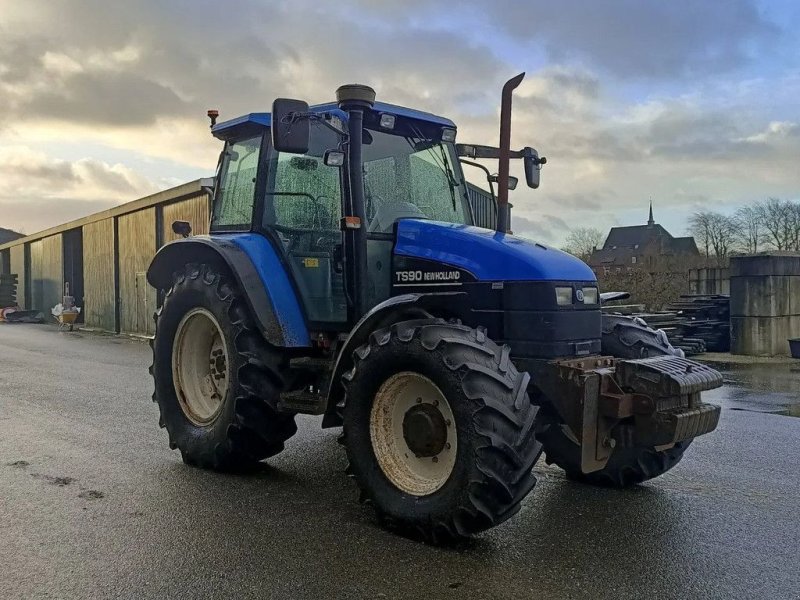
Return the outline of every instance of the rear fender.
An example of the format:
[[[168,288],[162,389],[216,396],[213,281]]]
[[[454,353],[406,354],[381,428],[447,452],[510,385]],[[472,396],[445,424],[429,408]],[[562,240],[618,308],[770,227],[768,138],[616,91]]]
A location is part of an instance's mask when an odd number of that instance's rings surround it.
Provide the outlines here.
[[[206,263],[227,271],[235,280],[247,301],[250,312],[263,336],[271,344],[277,347],[309,347],[311,343],[304,316],[288,275],[276,252],[267,239],[259,234],[247,234],[195,236],[170,242],[157,252],[147,271],[147,280],[155,289],[166,290],[172,286],[174,273],[190,263]]]
[[[356,325],[350,333],[340,351],[329,383],[327,406],[322,424],[323,428],[336,427],[342,424],[336,408],[345,395],[341,379],[345,372],[352,368],[354,351],[367,341],[372,332],[398,322],[409,319],[439,317],[464,319],[468,316],[469,304],[467,294],[463,292],[454,293],[408,294],[393,297],[373,307]]]

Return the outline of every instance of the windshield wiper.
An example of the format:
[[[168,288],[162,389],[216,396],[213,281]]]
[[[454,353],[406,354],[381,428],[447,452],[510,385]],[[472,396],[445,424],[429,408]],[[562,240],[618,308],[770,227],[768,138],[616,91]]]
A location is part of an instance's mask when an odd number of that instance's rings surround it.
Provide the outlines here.
[[[452,201],[453,211],[457,211],[457,206],[455,190],[457,183],[455,180],[455,176],[449,164],[444,146],[439,144],[444,170],[448,180],[448,185],[450,192]]]
[[[432,142],[426,139],[417,128],[412,126],[411,130],[418,140],[425,140],[431,145],[424,148],[432,158],[434,163],[443,171],[446,176],[450,193],[454,213],[457,209],[457,203],[455,189],[458,185],[453,171],[449,164],[444,146],[439,142],[430,143]],[[412,138],[406,137],[406,140],[415,151],[419,151],[419,142],[412,142]],[[437,157],[433,149],[434,146],[438,147],[441,156]],[[441,157],[441,163],[438,161]]]

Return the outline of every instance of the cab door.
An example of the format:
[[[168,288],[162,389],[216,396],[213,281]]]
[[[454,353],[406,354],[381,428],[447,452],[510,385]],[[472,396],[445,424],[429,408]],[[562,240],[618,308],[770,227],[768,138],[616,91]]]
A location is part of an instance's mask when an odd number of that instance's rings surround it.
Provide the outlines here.
[[[339,224],[342,212],[342,173],[340,168],[325,165],[323,159],[325,150],[337,148],[339,141],[335,132],[314,121],[311,128],[311,141],[309,151],[305,155],[282,153],[274,151],[270,152],[264,208],[263,224],[280,242],[291,273],[301,297],[311,327],[341,326],[347,323],[347,308],[344,290],[341,253],[342,235]]]

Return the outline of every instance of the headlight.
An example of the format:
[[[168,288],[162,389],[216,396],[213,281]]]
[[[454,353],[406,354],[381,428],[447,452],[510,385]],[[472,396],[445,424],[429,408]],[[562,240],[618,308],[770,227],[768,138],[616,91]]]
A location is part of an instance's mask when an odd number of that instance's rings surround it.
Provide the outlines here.
[[[446,143],[450,142],[454,142],[456,137],[456,130],[449,128],[443,128],[442,130],[441,141]]]
[[[562,306],[565,305],[571,305],[573,302],[573,289],[570,287],[555,287],[557,304]]]
[[[594,287],[582,287],[583,296],[583,300],[584,304],[598,304],[598,288]]]

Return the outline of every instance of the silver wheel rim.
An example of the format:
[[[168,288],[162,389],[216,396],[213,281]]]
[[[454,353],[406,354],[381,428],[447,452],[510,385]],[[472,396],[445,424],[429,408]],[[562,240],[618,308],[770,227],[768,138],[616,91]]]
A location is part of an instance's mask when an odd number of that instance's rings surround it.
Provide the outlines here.
[[[393,485],[410,495],[423,496],[434,493],[446,483],[452,473],[455,464],[457,451],[457,436],[455,419],[450,405],[437,385],[426,377],[414,372],[400,372],[387,379],[380,387],[373,401],[370,416],[370,436],[373,450],[381,470]],[[431,452],[415,453],[406,438],[409,430],[404,431],[404,422],[416,411],[422,411],[431,416],[443,430],[437,429],[436,442]],[[442,443],[441,432],[444,436]]]
[[[174,339],[172,357],[172,372],[175,391],[182,411],[189,420],[199,426],[205,426],[213,422],[220,412],[227,390],[229,378],[229,358],[220,325],[212,313],[205,308],[195,308],[187,313],[180,322]]]

